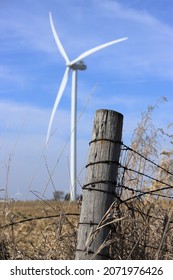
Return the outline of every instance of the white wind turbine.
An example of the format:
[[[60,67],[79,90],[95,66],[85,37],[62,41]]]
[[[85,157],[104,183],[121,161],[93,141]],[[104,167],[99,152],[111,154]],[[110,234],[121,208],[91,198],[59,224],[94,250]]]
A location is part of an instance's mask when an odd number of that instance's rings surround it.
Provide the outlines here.
[[[56,32],[52,17],[51,12],[49,12],[50,23],[54,38],[58,48],[66,63],[66,69],[55,101],[51,115],[48,127],[46,141],[46,145],[47,145],[50,137],[50,133],[54,117],[59,103],[67,83],[70,70],[72,70],[72,82],[71,105],[71,127],[70,160],[70,178],[71,182],[70,191],[70,199],[75,201],[76,197],[76,127],[77,95],[77,70],[86,70],[86,66],[82,60],[86,57],[102,49],[112,45],[123,41],[129,39],[126,37],[119,39],[100,45],[87,51],[83,53],[75,59],[71,61],[68,57]]]

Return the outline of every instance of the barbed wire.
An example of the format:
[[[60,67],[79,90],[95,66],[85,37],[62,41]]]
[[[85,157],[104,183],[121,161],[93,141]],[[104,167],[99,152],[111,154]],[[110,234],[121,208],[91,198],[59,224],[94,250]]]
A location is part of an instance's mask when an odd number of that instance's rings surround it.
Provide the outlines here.
[[[32,217],[24,219],[21,220],[8,223],[9,224],[0,225],[0,229],[3,229],[8,227],[17,225],[22,224],[28,222],[34,221],[36,220],[49,219],[53,218],[62,217],[63,214],[64,217],[71,216],[77,216],[78,218],[79,214],[80,213],[58,213],[60,214],[52,215],[42,216]]]
[[[158,168],[162,170],[168,174],[172,176],[173,176],[173,173],[172,173],[163,167],[156,163],[150,159],[146,157],[137,151],[132,148],[128,146],[122,142],[122,144],[126,149],[127,150],[128,150],[136,154],[140,157],[152,164]]]
[[[122,153],[121,156],[119,164],[119,169],[121,169],[121,175],[119,179],[119,182],[117,182],[117,186],[122,189],[121,192],[122,194],[123,190],[131,191],[132,193],[136,193],[134,196],[127,198],[124,202],[139,198],[146,195],[156,195],[165,198],[173,199],[173,196],[163,194],[163,191],[173,189],[173,185],[169,184],[169,183],[162,180],[154,177],[144,172],[132,168],[125,164],[125,155],[123,159]],[[130,187],[125,184],[125,174],[129,171],[138,175],[142,177],[144,177],[161,185],[165,187],[161,187],[157,188],[151,190],[151,189],[144,191],[140,189],[135,189],[134,187]],[[146,161],[151,165],[153,165],[157,168],[170,175],[173,177],[173,173],[163,167],[152,160],[148,158],[139,152],[128,146],[122,142],[121,144],[122,146],[121,150],[122,152],[127,151],[125,152],[129,151],[137,155],[142,158]],[[133,178],[129,179],[131,180],[131,181],[136,179]],[[124,163],[120,162],[124,161]],[[120,176],[120,172],[119,170],[119,174]]]

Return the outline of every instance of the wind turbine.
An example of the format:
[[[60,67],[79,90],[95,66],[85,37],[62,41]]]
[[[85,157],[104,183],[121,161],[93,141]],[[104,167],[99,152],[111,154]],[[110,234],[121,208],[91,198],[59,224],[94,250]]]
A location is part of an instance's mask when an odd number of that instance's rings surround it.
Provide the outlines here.
[[[50,133],[52,125],[57,108],[66,86],[68,79],[70,71],[72,69],[72,81],[71,104],[71,132],[70,155],[70,178],[71,182],[70,187],[70,199],[75,201],[76,197],[76,122],[77,100],[77,70],[86,70],[86,66],[83,61],[83,59],[92,54],[102,49],[112,45],[123,41],[129,39],[126,37],[119,39],[100,45],[89,50],[85,52],[80,55],[75,59],[71,61],[70,60],[67,55],[59,38],[54,25],[51,12],[49,12],[50,23],[54,38],[58,48],[66,63],[66,68],[55,102],[51,114],[47,132],[46,143],[46,147],[50,137]]]

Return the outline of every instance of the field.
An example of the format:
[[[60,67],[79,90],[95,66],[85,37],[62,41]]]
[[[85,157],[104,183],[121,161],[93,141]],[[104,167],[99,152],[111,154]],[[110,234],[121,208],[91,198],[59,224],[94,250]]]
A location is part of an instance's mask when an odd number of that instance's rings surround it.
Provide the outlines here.
[[[77,232],[79,218],[80,208],[79,202],[36,201],[27,201],[25,202],[19,201],[10,203],[0,202],[0,228],[0,259],[64,259],[74,259],[76,246]],[[112,259],[173,259],[173,229],[172,225],[173,221],[173,208],[172,201],[166,202],[162,200],[152,201],[147,201],[136,200],[128,204],[120,205],[114,209],[114,215],[113,217],[115,221],[112,225],[111,230],[110,254]]]
[[[0,224],[1,228],[0,233],[0,259],[74,259],[76,240],[76,233],[78,222],[79,207],[77,203],[49,201],[25,201],[27,202],[18,201],[9,203],[1,202],[0,205]],[[3,225],[9,225],[4,228]]]

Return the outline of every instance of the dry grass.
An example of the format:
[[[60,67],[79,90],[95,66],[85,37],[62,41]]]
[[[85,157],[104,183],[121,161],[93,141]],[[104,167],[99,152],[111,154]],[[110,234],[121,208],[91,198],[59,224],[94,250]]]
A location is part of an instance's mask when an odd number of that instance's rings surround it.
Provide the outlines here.
[[[138,125],[134,132],[131,145],[132,151],[125,151],[122,158],[124,166],[128,168],[123,170],[123,177],[120,178],[120,185],[128,187],[122,191],[121,199],[128,200],[127,203],[117,204],[118,212],[118,217],[125,217],[115,225],[116,230],[112,233],[116,241],[112,246],[112,255],[114,259],[173,259],[173,198],[172,187],[162,190],[166,186],[173,186],[173,168],[172,170],[173,157],[172,147],[173,141],[173,135],[155,127],[152,122],[152,114],[154,110],[158,108],[158,104],[165,99],[159,101],[153,106],[149,106],[147,111],[143,113],[141,122]],[[152,192],[138,198],[139,193],[147,191]],[[161,168],[159,168],[151,162],[156,160]],[[168,147],[164,147],[164,152],[162,146],[167,142]],[[151,181],[151,177],[157,179]],[[133,150],[138,152],[134,154]],[[146,158],[152,160],[150,162]],[[145,173],[149,177],[144,176]]]
[[[9,204],[0,203],[1,217],[0,246],[0,259],[62,259],[74,259],[75,255],[78,221],[80,209],[77,203],[47,201],[45,202],[34,201],[30,202],[13,202]],[[119,205],[114,205],[114,218],[115,222],[111,225],[111,237],[112,241],[110,248],[110,254],[112,259],[173,259],[173,203],[170,201],[167,202],[162,199],[162,201],[148,202],[150,201],[135,200],[131,203]],[[68,215],[72,213],[77,215]],[[9,225],[5,227],[1,226]]]
[[[124,217],[124,219],[120,220],[114,225],[115,229],[112,233],[112,238],[115,238],[116,241],[112,244],[111,249],[111,254],[113,259],[142,259],[146,260],[153,259],[173,259],[173,202],[166,203],[164,202],[163,204],[157,201],[150,203],[147,201],[144,202],[139,200],[134,200],[133,203],[128,203],[127,205],[123,205],[119,207],[119,211],[117,212],[117,216]]]
[[[41,202],[43,201],[30,201],[26,202],[13,202],[9,204],[5,203],[0,203],[0,210],[1,214],[0,221],[1,228],[0,235],[0,247],[1,253],[0,258],[3,259],[74,259],[76,243],[76,235],[78,220],[78,215],[70,215],[71,213],[75,214],[79,214],[78,204],[76,203],[49,201]],[[4,228],[3,225],[7,225],[12,224]],[[30,221],[23,222],[28,219]]]

